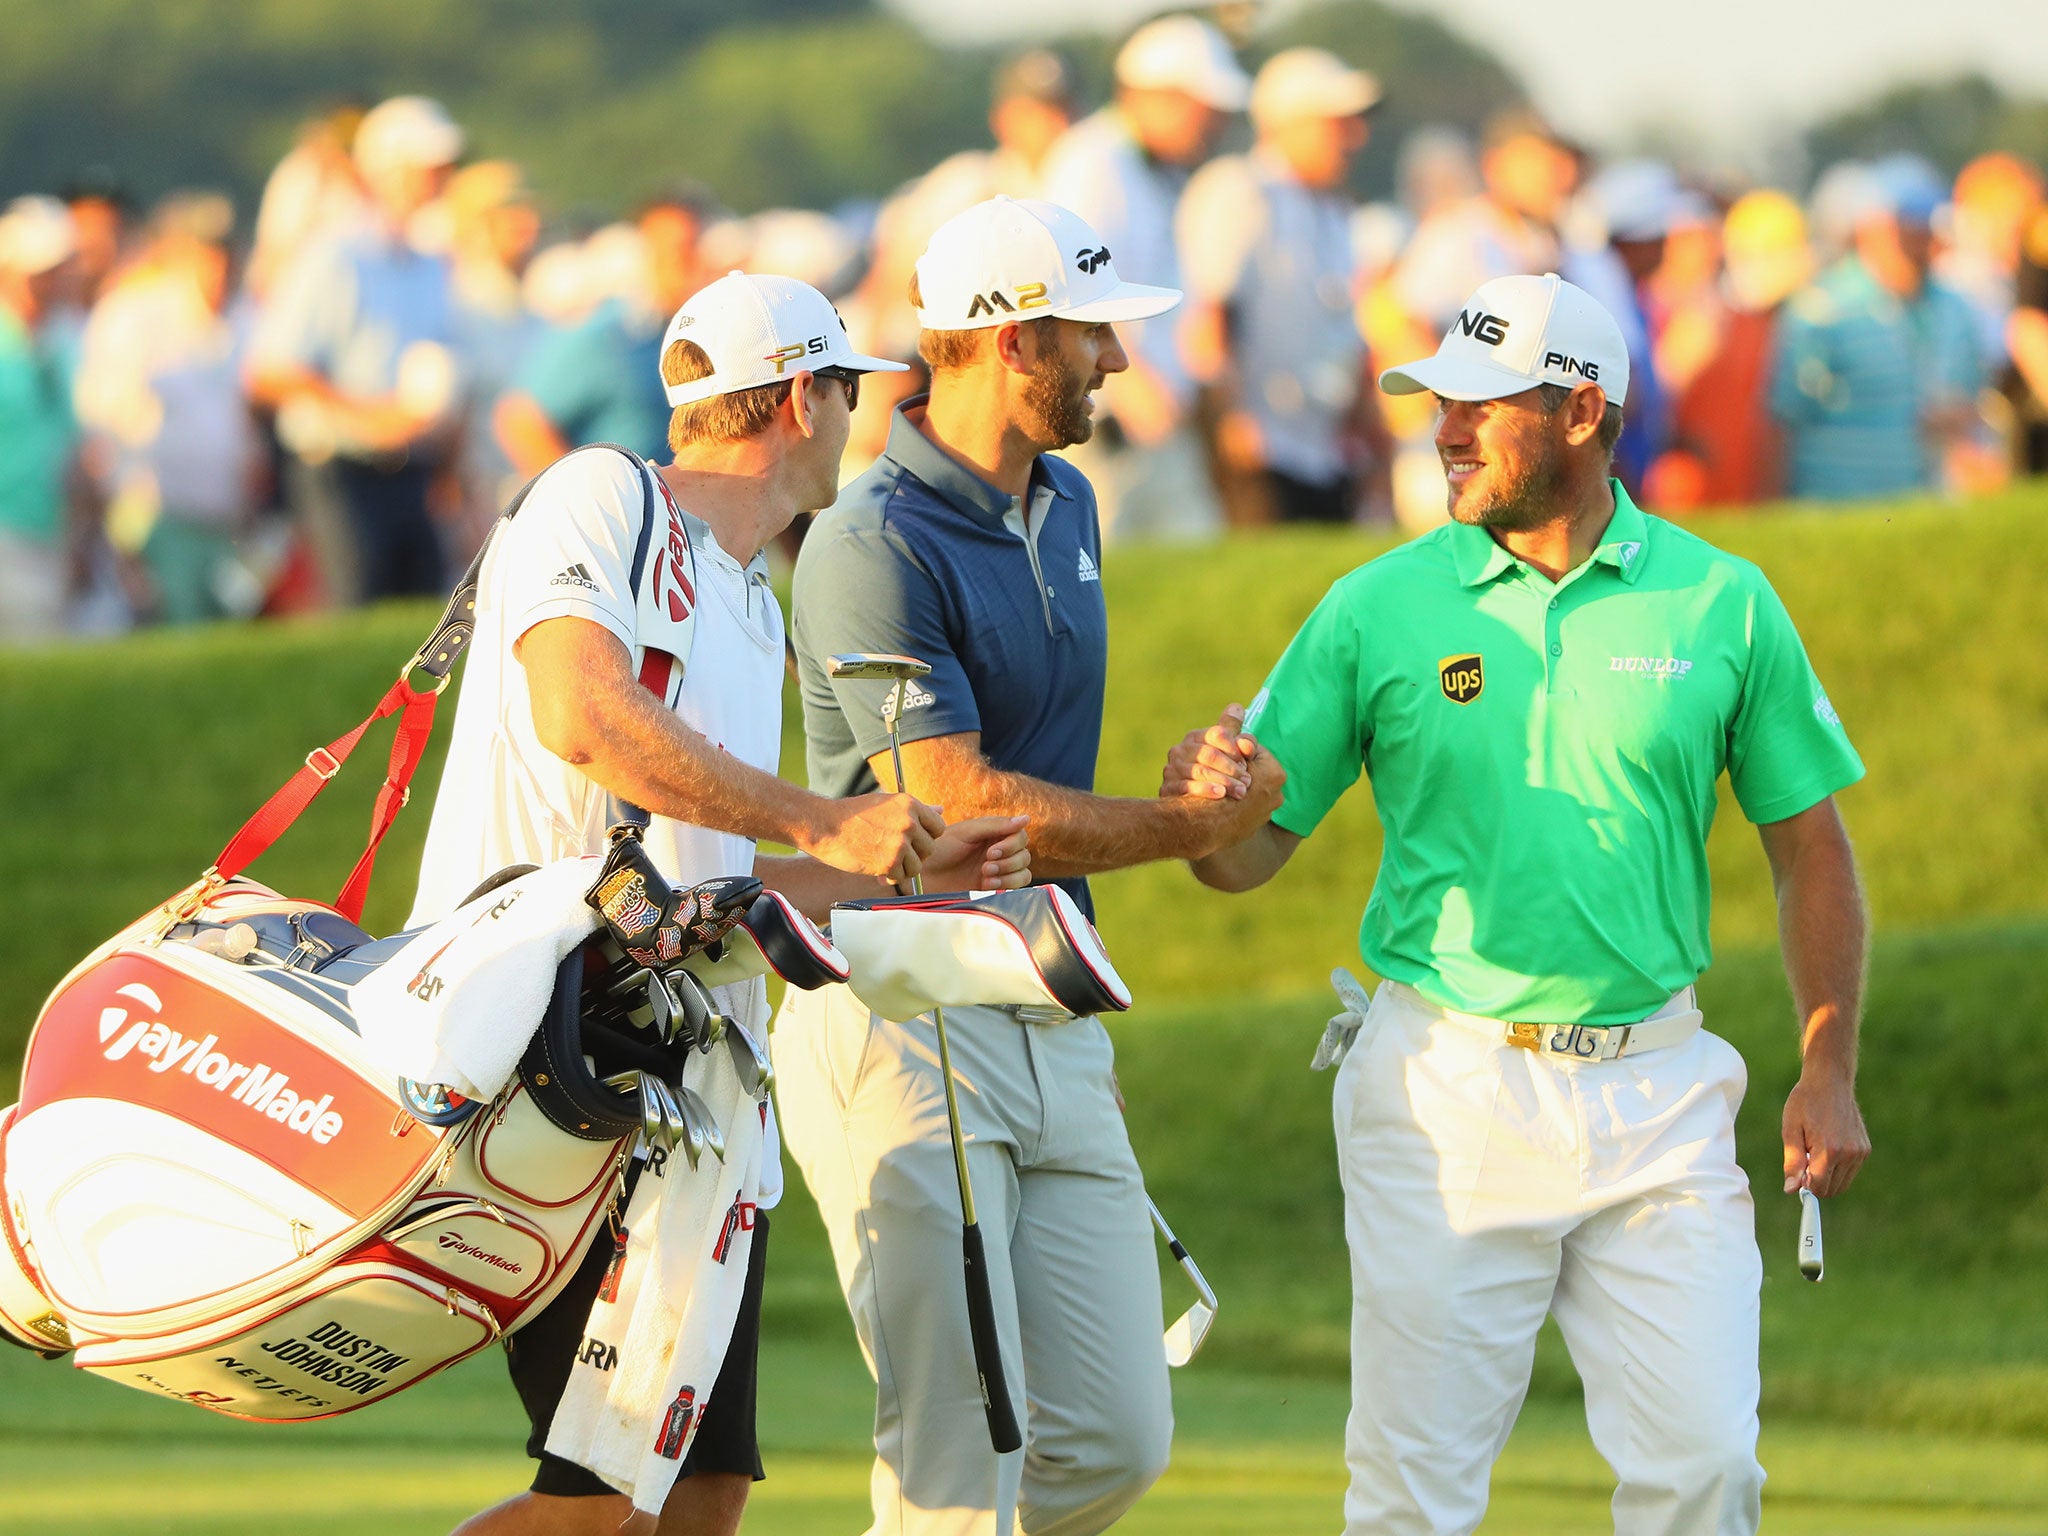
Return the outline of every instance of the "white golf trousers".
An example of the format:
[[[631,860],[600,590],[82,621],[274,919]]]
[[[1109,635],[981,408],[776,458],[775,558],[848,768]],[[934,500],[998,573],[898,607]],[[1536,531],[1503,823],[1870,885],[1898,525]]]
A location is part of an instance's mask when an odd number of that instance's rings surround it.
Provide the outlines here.
[[[1601,1064],[1511,1046],[1498,1025],[1442,1012],[1404,985],[1383,983],[1335,1083],[1334,1114],[1353,1278],[1352,1407],[1347,1432],[1346,1536],[1447,1536],[1474,1531],[1486,1510],[1489,1478],[1527,1390],[1536,1336],[1546,1313],[1554,1313],[1584,1383],[1590,1436],[1619,1479],[1611,1511],[1617,1536],[1747,1536],[1758,1529],[1763,1472],[1756,1459],[1760,1261],[1748,1183],[1735,1158],[1733,1123],[1747,1080],[1740,1054],[1704,1029],[1678,1044]]]
[[[934,1030],[929,1018],[902,1024],[875,1017],[844,986],[788,994],[772,1039],[784,1141],[818,1203],[862,1349],[877,1384],[872,1536],[1094,1536],[1125,1513],[1166,1468],[1172,1429],[1159,1273],[1140,1172],[1113,1091],[1111,1042],[1098,1019],[1035,1027],[988,1008],[946,1009],[949,1043],[1006,1373],[1026,1446],[1000,1458],[991,1449],[972,1353],[963,1289],[960,1208]]]

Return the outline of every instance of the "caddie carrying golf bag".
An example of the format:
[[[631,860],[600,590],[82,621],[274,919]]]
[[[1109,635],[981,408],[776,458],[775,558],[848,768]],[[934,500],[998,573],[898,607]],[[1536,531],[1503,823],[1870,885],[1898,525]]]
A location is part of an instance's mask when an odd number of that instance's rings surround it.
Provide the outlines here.
[[[588,935],[575,928],[515,1074],[485,1100],[398,1078],[378,1066],[352,1005],[359,989],[413,937],[374,939],[357,925],[378,845],[403,802],[432,725],[435,700],[468,640],[481,552],[432,635],[363,725],[308,757],[305,766],[245,825],[201,879],[100,946],[55,987],[29,1040],[19,1102],[0,1113],[0,1335],[100,1376],[245,1419],[283,1422],[326,1417],[384,1399],[515,1329],[559,1292],[611,1210],[636,1132],[694,1157],[718,1137],[690,1115],[682,1075],[692,1055],[730,1049],[748,1091],[766,1097],[765,1060],[713,1009],[706,986],[776,969],[795,986],[845,980],[838,953],[793,907],[747,878],[670,891],[627,826],[575,879],[589,878]],[[241,875],[332,779],[373,720],[401,715],[367,850],[333,905],[286,897]],[[493,879],[460,910],[491,916],[530,875],[518,868]],[[430,960],[403,982],[414,995],[434,988]]]

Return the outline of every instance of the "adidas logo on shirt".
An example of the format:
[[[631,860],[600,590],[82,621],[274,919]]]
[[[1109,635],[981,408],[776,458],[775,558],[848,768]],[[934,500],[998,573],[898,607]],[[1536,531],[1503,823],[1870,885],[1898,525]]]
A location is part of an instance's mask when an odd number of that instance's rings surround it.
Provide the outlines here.
[[[1097,564],[1086,549],[1082,549],[1079,554],[1078,579],[1082,582],[1096,582],[1100,580]]]
[[[932,705],[935,701],[934,695],[926,688],[912,681],[906,684],[903,695],[902,707],[905,712]],[[894,716],[896,701],[894,689],[883,701],[882,720],[886,726]]]
[[[593,592],[599,589],[585,564],[579,563],[568,568],[552,579],[551,585],[577,586]]]

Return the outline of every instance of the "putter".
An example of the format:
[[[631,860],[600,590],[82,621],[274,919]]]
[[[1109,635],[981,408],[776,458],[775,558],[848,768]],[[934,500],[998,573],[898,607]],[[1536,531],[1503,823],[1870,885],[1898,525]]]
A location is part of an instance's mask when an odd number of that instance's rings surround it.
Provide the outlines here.
[[[1163,1341],[1169,1367],[1177,1368],[1187,1365],[1201,1347],[1215,1319],[1218,1303],[1215,1295],[1185,1247],[1177,1238],[1148,1193],[1147,1202],[1151,1218],[1171,1252],[1196,1289],[1199,1299],[1166,1330]]]
[[[1810,1189],[1803,1187],[1798,1191],[1801,1207],[1801,1215],[1798,1243],[1799,1272],[1810,1281],[1818,1283],[1823,1279],[1824,1271],[1820,1200]]]
[[[984,1243],[978,1223],[958,1106],[943,1009],[934,1006],[933,1014],[963,1221],[962,1239],[963,1269],[971,1342],[992,1445],[999,1454],[1020,1449],[1022,1440],[1002,1364]],[[845,654],[828,657],[827,674],[834,679],[893,681],[894,687],[882,716],[890,743],[896,792],[904,793],[905,780],[901,763],[899,729],[903,698],[908,680],[929,674],[930,664],[907,656],[884,654]],[[922,877],[912,876],[913,892],[923,895]]]

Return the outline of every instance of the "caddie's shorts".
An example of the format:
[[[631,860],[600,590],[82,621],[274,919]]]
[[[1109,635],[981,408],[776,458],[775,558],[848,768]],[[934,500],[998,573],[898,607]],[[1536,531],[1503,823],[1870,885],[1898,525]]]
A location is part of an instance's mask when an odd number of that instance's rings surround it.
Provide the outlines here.
[[[544,1450],[552,1417],[566,1384],[612,1250],[607,1229],[603,1228],[568,1286],[545,1308],[506,1340],[510,1374],[532,1426],[526,1453],[539,1462],[531,1491],[556,1496],[600,1496],[618,1492],[587,1469]],[[705,1472],[739,1474],[764,1479],[756,1435],[758,1348],[769,1212],[759,1211],[756,1219],[741,1303],[730,1344],[679,1477]],[[636,1164],[620,1202],[623,1210],[640,1165]]]

